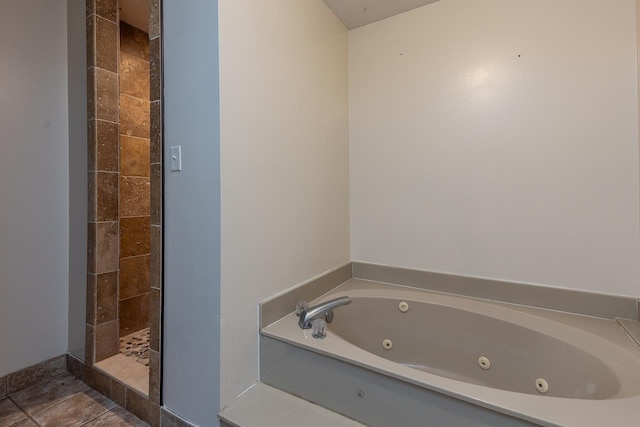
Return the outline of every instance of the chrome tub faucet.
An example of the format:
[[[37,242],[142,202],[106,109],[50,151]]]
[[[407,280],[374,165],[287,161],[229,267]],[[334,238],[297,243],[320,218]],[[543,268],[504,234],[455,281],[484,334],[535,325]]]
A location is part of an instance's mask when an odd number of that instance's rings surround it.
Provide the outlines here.
[[[296,313],[299,318],[298,325],[303,329],[311,329],[312,327],[319,329],[318,333],[314,332],[314,337],[319,338],[323,338],[325,335],[324,330],[327,325],[321,325],[322,322],[313,322],[321,319],[329,323],[333,320],[333,309],[352,303],[350,297],[339,297],[319,304],[313,307],[309,307],[307,303],[303,301],[299,302],[296,306]]]

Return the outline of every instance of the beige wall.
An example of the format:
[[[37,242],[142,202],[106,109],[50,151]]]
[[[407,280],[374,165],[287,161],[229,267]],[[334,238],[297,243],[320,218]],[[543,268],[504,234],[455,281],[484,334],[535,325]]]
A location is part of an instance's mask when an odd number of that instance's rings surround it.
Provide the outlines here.
[[[640,295],[638,107],[635,0],[539,0],[445,0],[350,32],[350,117],[351,247],[354,260],[626,295]]]
[[[222,256],[221,309],[221,404],[227,403],[258,379],[257,302],[349,261],[348,106],[347,31],[321,0],[280,0],[265,2],[242,0],[219,1],[220,33],[220,55]]]

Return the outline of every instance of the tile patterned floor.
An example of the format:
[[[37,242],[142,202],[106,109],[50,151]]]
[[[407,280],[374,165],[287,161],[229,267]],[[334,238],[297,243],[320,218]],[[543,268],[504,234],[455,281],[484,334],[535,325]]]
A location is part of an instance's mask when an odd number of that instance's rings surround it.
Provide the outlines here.
[[[99,427],[142,427],[148,425],[113,402],[75,378],[67,372],[55,375],[48,382],[34,386],[0,400],[0,427],[74,427],[78,426]]]
[[[120,338],[120,353],[128,357],[133,357],[139,363],[145,366],[149,366],[149,339],[150,329],[148,328],[142,330]]]

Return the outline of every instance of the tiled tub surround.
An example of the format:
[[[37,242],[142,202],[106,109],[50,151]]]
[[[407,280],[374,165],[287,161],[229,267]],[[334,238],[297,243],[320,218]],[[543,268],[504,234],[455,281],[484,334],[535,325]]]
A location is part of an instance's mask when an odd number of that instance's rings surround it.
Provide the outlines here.
[[[119,116],[120,120],[120,234],[119,327],[120,338],[149,327],[150,281],[150,159],[149,42],[148,34],[124,22],[120,22],[120,50],[119,54],[120,98]]]

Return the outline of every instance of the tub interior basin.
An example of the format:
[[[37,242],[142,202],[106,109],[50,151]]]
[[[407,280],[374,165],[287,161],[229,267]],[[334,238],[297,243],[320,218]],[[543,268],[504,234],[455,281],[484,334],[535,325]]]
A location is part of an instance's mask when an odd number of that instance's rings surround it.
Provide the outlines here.
[[[582,347],[571,340],[571,328],[567,326],[558,330],[540,330],[496,317],[450,306],[425,302],[373,297],[354,297],[350,305],[334,310],[334,320],[329,324],[329,330],[358,347],[383,358],[418,370],[473,384],[527,394],[577,399],[608,399],[620,392],[621,386],[620,380],[609,364],[604,362],[597,352]]]

